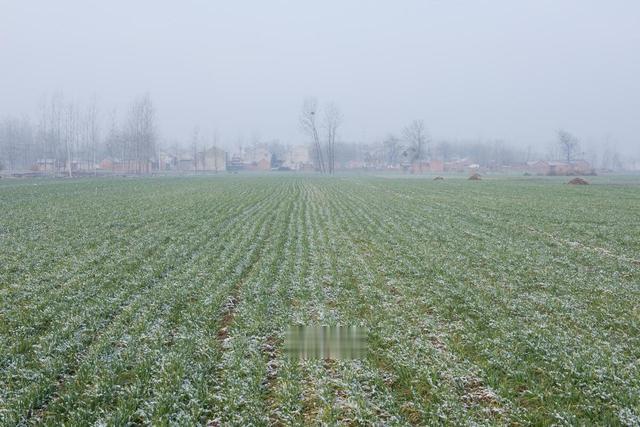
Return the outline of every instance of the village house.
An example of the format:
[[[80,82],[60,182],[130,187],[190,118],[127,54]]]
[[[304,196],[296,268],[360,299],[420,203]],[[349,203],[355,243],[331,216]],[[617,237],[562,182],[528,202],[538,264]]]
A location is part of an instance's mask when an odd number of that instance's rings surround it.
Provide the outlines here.
[[[226,152],[219,148],[214,146],[201,152],[197,153],[196,158],[196,163],[195,168],[199,171],[226,171]]]
[[[55,172],[64,169],[64,162],[51,158],[46,158],[44,159],[39,159],[31,166],[31,170],[35,172]]]
[[[467,158],[462,159],[454,160],[453,161],[445,162],[443,167],[445,172],[463,172],[468,171],[469,167],[475,163]]]
[[[258,146],[256,147],[252,147],[245,150],[244,151],[241,156],[246,164],[258,163],[262,160],[267,160],[271,164],[271,158],[272,154],[269,150],[263,147]]]
[[[194,157],[188,154],[183,153],[178,156],[176,163],[177,169],[184,172],[193,171],[195,170],[195,166]]]
[[[248,171],[267,171],[271,170],[271,161],[266,159],[267,158],[263,158],[258,161],[245,164],[245,165],[244,169]]]
[[[240,158],[242,162],[242,167],[240,168],[235,167],[234,170],[259,171],[267,171],[271,170],[272,164],[272,154],[269,150],[262,146],[253,146],[246,149],[242,149],[239,154],[234,155],[234,158]]]
[[[527,172],[533,175],[547,175],[549,169],[549,165],[547,161],[541,160],[534,161],[530,161],[525,163],[524,168],[525,172]]]
[[[308,146],[304,145],[297,145],[290,148],[285,154],[283,165],[284,166],[292,170],[300,170],[305,169],[305,166],[312,166],[310,151]]]
[[[472,176],[478,174],[482,172],[486,172],[487,168],[481,168],[480,164],[476,163],[471,163],[467,168],[467,173]]]
[[[153,165],[151,161],[131,159],[123,160],[112,157],[107,157],[101,160],[97,166],[98,170],[126,173],[151,173]]]
[[[107,157],[100,161],[98,165],[98,169],[105,171],[120,172],[127,172],[135,168],[136,165],[132,165],[133,160],[122,160],[118,158],[112,157]]]
[[[93,162],[86,160],[72,160],[69,162],[64,161],[64,169],[68,171],[68,164],[70,163],[72,172],[83,173],[94,172],[97,166]]]
[[[444,163],[440,160],[423,160],[421,161],[417,161],[412,163],[410,169],[411,173],[415,174],[437,172],[444,172]]]
[[[72,173],[81,173],[94,172],[97,166],[93,162],[86,160],[71,160],[71,162],[64,160],[53,159],[49,158],[50,159],[39,159],[29,168],[35,172],[55,172],[64,173],[68,172],[70,163]]]
[[[174,156],[164,151],[160,151],[158,154],[158,158],[156,164],[154,164],[154,169],[161,171],[176,169],[177,165],[177,158]]]
[[[548,170],[546,175],[568,175],[572,170],[572,165],[566,162],[552,161],[548,162]]]
[[[584,175],[593,173],[593,168],[586,160],[577,160],[571,163],[560,161],[554,161],[538,160],[525,163],[524,172],[534,175],[543,175],[547,176],[560,175]]]
[[[226,166],[226,170],[230,172],[236,172],[240,171],[244,169],[244,164],[241,157],[237,154],[232,156],[231,157],[228,161]]]

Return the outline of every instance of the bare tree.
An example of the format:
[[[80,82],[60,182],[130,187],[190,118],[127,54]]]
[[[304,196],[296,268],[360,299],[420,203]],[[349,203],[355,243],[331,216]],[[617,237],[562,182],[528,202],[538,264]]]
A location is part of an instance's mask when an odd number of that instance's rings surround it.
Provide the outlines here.
[[[450,142],[445,140],[446,141],[440,141],[435,148],[436,153],[440,158],[441,160],[446,161],[450,160],[454,151],[454,147],[453,146]]]
[[[401,150],[400,140],[394,134],[390,134],[383,140],[384,154],[385,162],[389,165],[394,165],[398,163],[399,158]]]
[[[86,118],[87,134],[87,141],[90,154],[91,164],[94,174],[97,174],[96,164],[97,162],[97,156],[99,141],[98,111],[97,106],[97,98],[94,96],[91,101],[87,110]]]
[[[562,154],[568,163],[570,163],[574,160],[579,148],[579,142],[577,138],[570,133],[562,129],[557,131],[558,138],[558,142]]]
[[[65,157],[61,152],[62,139],[63,135],[63,112],[64,108],[63,97],[62,93],[56,93],[51,98],[49,114],[49,127],[48,131],[49,151],[55,163],[52,168],[54,172],[58,169],[57,167],[60,159]]]
[[[199,135],[200,129],[199,131],[199,126],[195,125],[192,134],[191,143],[192,153],[193,159],[194,171],[198,171],[198,153]]]
[[[303,131],[312,139],[314,146],[314,150],[318,169],[321,173],[325,173],[326,169],[317,125],[318,107],[317,99],[311,97],[304,100],[300,117],[300,124]]]
[[[115,167],[115,163],[118,157],[120,161],[124,161],[126,149],[125,144],[125,140],[123,137],[117,118],[117,112],[113,109],[110,114],[110,123],[109,130],[104,141],[106,153],[112,158],[112,171]]]
[[[343,118],[341,113],[335,104],[331,103],[325,108],[324,115],[324,125],[326,133],[326,140],[328,171],[329,175],[335,173],[335,147],[338,129],[342,122]]]
[[[16,117],[7,117],[0,121],[0,161],[11,171],[29,168],[34,161],[37,160],[38,148],[35,144],[33,127],[27,115],[20,118]]]
[[[135,171],[139,173],[148,171],[148,167],[151,160],[155,154],[156,137],[155,118],[155,111],[149,94],[146,93],[134,101],[130,109],[127,127],[127,137],[131,143],[132,152],[129,157],[135,161]]]
[[[428,137],[423,120],[413,120],[403,131],[403,135],[404,137],[410,145],[414,154],[413,161],[419,161],[425,156],[425,147],[428,142]]]
[[[5,162],[10,172],[16,169],[16,165],[18,158],[19,149],[18,142],[18,124],[16,120],[8,117],[2,121],[0,128],[0,156]]]
[[[218,146],[219,142],[219,133],[217,129],[214,129],[213,133],[212,134],[212,144],[214,148],[214,164],[215,172],[217,173],[219,169],[222,165],[218,165],[218,156],[217,154],[220,149]]]
[[[65,123],[64,142],[66,158],[65,164],[69,178],[73,176],[72,169],[73,156],[72,154],[75,150],[78,138],[78,126],[77,113],[73,103],[70,102],[66,107],[65,112]]]

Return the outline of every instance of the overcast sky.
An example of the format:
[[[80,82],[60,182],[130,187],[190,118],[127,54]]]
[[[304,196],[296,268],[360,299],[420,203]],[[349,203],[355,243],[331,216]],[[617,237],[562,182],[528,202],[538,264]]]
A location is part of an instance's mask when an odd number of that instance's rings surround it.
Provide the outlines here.
[[[599,141],[608,133],[624,151],[640,155],[640,0],[532,0],[312,1],[131,1],[63,1],[0,0],[0,115],[27,113],[34,116],[41,95],[61,90],[67,98],[86,100],[95,92],[103,112],[114,107],[124,111],[134,96],[149,90],[158,112],[159,126],[164,136],[187,139],[196,123],[205,135],[217,129],[224,140],[278,139],[292,143],[306,140],[298,128],[298,115],[304,97],[312,95],[338,104],[345,118],[340,137],[347,140],[375,139],[399,130],[412,119],[423,119],[434,138],[499,138],[515,144],[545,147],[554,139],[554,131],[562,126],[587,142]]]

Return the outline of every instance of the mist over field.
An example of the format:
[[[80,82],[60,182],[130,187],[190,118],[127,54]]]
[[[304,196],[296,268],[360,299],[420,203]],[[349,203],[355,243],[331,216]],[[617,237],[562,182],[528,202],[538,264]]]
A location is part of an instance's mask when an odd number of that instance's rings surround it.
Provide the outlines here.
[[[585,150],[600,151],[608,145],[626,156],[640,157],[640,78],[640,3],[629,1],[481,1],[336,2],[300,3],[283,1],[199,2],[89,2],[64,0],[55,2],[2,2],[0,17],[0,117],[29,115],[36,122],[39,102],[60,91],[68,101],[90,103],[95,95],[104,129],[114,108],[123,116],[134,97],[149,91],[157,109],[157,123],[161,142],[188,144],[195,126],[209,139],[215,133],[224,148],[277,139],[288,145],[309,142],[298,126],[298,114],[304,98],[311,96],[339,106],[345,118],[339,137],[341,141],[365,143],[381,140],[390,133],[397,133],[412,120],[423,120],[433,140],[499,141],[546,156],[559,128],[566,129],[579,138]]]

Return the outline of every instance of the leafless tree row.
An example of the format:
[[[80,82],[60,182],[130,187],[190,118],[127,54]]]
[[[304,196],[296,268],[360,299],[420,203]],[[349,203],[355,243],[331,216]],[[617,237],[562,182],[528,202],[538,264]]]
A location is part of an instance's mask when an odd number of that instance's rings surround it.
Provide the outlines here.
[[[110,118],[109,129],[105,138],[101,138],[100,114],[95,96],[84,105],[64,98],[60,92],[43,99],[39,106],[35,123],[27,117],[17,118],[6,117],[0,121],[0,161],[5,168],[10,170],[36,168],[41,171],[64,172],[69,176],[73,176],[74,170],[91,171],[95,172],[100,156],[108,155],[132,162],[135,171],[142,172],[143,167],[154,157],[156,141],[155,114],[150,96],[146,94],[134,100],[124,121],[119,123],[114,113]]]
[[[0,123],[0,166],[10,170],[15,170],[20,164],[28,164],[38,154],[34,143],[34,137],[31,123],[28,118],[24,117],[20,118],[14,118],[6,117]]]
[[[335,174],[336,152],[336,146],[339,129],[343,121],[343,117],[337,106],[333,103],[327,104],[325,108],[321,109],[316,98],[308,98],[304,101],[300,117],[300,124],[303,131],[311,138],[315,160],[316,168],[322,173]],[[321,123],[318,125],[318,117],[321,116]]]

